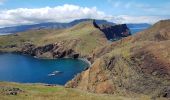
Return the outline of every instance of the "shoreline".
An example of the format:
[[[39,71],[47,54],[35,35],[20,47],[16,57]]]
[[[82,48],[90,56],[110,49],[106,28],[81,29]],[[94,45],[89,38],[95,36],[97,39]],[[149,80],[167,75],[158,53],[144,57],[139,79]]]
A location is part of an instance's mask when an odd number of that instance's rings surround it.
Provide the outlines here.
[[[0,51],[0,54],[9,54],[7,53],[12,54],[16,54],[28,56],[32,57],[36,59],[50,60],[61,59],[68,59],[66,58],[71,59],[76,59],[81,60],[87,63],[88,65],[89,68],[92,64],[89,60],[86,59],[88,58],[74,58],[70,57],[56,58],[43,58],[35,56],[30,55],[28,54],[24,54],[20,52],[6,52],[2,51],[4,52]]]
[[[88,64],[88,68],[89,67],[92,65],[90,61],[88,60],[86,59],[88,58],[76,58],[83,61],[87,63]]]

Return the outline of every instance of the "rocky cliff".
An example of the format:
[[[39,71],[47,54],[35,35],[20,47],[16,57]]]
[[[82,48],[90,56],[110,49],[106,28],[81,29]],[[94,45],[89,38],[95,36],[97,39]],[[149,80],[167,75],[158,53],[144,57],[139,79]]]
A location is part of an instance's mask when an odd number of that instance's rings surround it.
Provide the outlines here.
[[[71,81],[66,84],[66,87],[78,88],[84,90],[97,93],[104,93],[124,95],[138,95],[143,94],[147,95],[152,96],[153,99],[157,97],[170,97],[170,37],[169,39],[170,31],[170,20],[164,20],[166,21],[161,21],[155,24],[153,27],[134,36],[131,36],[104,46],[99,49],[95,50],[92,56],[94,62],[91,67],[78,75]]]
[[[79,58],[80,54],[79,56],[79,53],[77,53],[71,48],[67,48],[67,49],[61,45],[65,44],[62,42],[57,42],[59,43],[44,45],[46,46],[40,46],[36,47],[35,45],[31,44],[25,44],[24,47],[22,47],[21,51],[17,51],[20,53],[29,55],[40,58],[62,58],[66,57],[73,58]]]
[[[126,25],[126,24],[115,25],[103,24],[100,25],[96,24],[95,20],[93,23],[95,27],[101,30],[105,35],[108,40],[110,40],[115,41],[120,39],[124,37],[130,36],[131,34],[129,29]]]

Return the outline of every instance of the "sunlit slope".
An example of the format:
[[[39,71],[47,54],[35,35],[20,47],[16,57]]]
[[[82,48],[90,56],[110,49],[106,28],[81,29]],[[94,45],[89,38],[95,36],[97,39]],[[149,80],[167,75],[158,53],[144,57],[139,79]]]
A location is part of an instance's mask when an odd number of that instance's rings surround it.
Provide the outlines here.
[[[94,62],[90,68],[78,75],[71,81],[67,83],[66,87],[78,88],[84,90],[97,93],[105,93],[112,94],[127,95],[144,94],[152,96],[154,98],[164,97],[168,98],[170,94],[169,90],[170,83],[169,78],[170,80],[170,41],[169,34],[170,25],[169,27],[170,21],[166,19],[165,21],[161,21],[157,23],[151,28],[142,32],[137,34],[138,35],[128,37],[116,42],[114,42],[94,51],[93,58],[94,58]]]
[[[65,88],[61,86],[46,86],[42,84],[23,84],[13,83],[1,82],[0,85],[0,99],[3,100],[128,100],[137,100],[135,99],[141,100],[146,99],[144,100],[149,100],[149,98],[145,96],[143,96],[136,98],[135,97],[133,98],[119,96],[113,95],[108,95],[96,94],[90,93],[76,89],[71,89]]]
[[[33,30],[25,32],[14,34],[15,35],[0,36],[0,49],[6,51],[12,50],[13,51],[20,49],[26,44],[33,44],[37,46],[41,46],[49,44],[62,43],[62,45],[65,49],[69,48],[73,49],[77,52],[81,53],[82,55],[86,55],[93,51],[96,48],[102,46],[107,43],[107,40],[104,35],[99,29],[95,28],[92,21],[86,21],[88,22],[83,22],[77,25],[67,29],[53,30]]]

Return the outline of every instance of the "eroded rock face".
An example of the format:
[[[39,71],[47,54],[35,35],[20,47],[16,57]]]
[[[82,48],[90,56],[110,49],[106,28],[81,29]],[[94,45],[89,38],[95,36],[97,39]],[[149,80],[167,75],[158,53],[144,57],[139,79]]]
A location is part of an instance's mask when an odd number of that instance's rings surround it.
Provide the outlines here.
[[[40,46],[38,47],[32,44],[28,44],[24,45],[24,46],[21,51],[21,53],[30,55],[35,56],[41,58],[61,58],[65,57],[78,58],[79,56],[79,54],[75,52],[75,51],[70,48],[69,50],[67,47],[67,49],[62,46],[62,42],[59,42],[59,43],[44,45],[46,46]]]
[[[115,26],[109,25],[105,24],[107,25],[102,24],[104,25],[97,25],[95,22],[95,20],[93,23],[95,27],[101,30],[105,35],[108,40],[113,40],[113,41],[121,39],[121,38],[126,37],[131,35],[131,33],[129,29],[126,24],[114,25]]]
[[[98,93],[105,93],[112,94],[114,92],[114,88],[113,83],[109,77],[109,73],[108,73],[100,66],[101,64],[100,60],[97,61],[87,70],[76,76],[76,78],[75,78],[71,81],[66,84],[66,87],[78,88],[84,90],[93,92]]]

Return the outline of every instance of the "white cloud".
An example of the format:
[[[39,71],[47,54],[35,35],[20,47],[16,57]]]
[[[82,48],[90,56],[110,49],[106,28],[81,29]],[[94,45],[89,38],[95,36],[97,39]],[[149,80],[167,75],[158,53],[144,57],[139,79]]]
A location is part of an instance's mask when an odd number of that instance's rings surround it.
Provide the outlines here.
[[[103,18],[105,16],[104,12],[98,11],[96,7],[89,8],[85,7],[75,6],[77,5],[70,5],[66,4],[62,6],[51,7],[37,8],[33,9],[23,8],[14,9],[10,10],[0,11],[0,26],[14,25],[17,24],[29,24],[33,23],[48,22],[67,22],[72,20],[75,19],[80,18],[78,19],[85,18]]]
[[[22,8],[7,10],[1,10],[0,13],[0,27],[3,27],[16,25],[29,24],[45,22],[66,22],[71,21],[75,19],[89,18],[100,19],[104,19],[118,23],[141,23],[139,22],[153,23],[161,19],[164,19],[161,17],[147,16],[143,16],[135,17],[124,15],[120,16],[116,16],[108,15],[101,11],[100,11],[95,7],[90,8],[86,7],[82,7],[74,5],[64,4],[66,5],[53,7],[36,8],[34,9]]]

